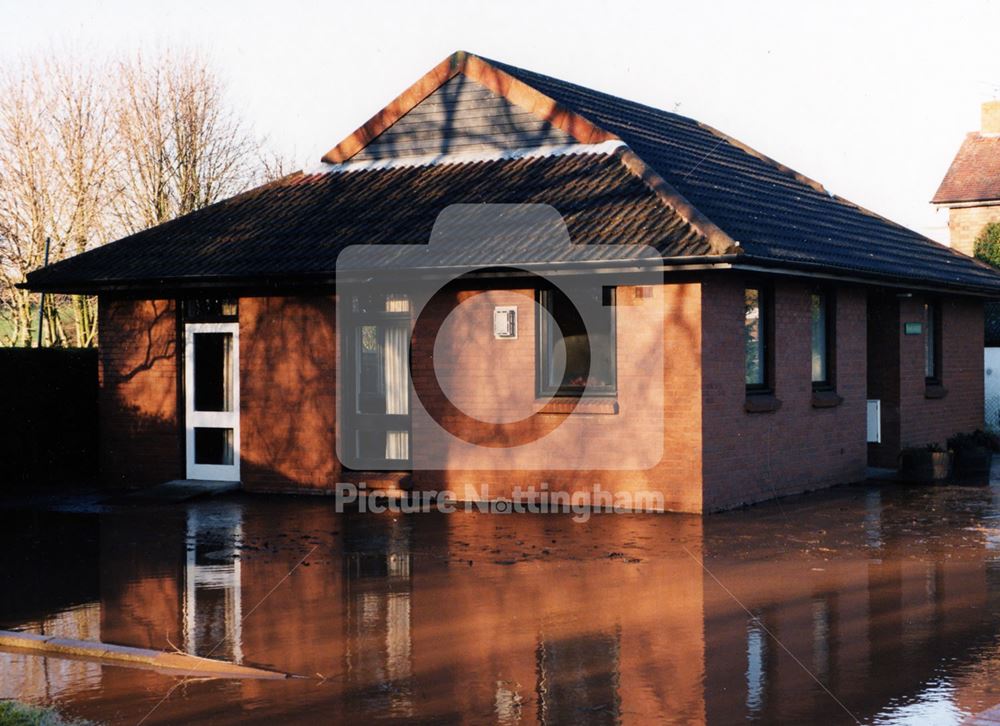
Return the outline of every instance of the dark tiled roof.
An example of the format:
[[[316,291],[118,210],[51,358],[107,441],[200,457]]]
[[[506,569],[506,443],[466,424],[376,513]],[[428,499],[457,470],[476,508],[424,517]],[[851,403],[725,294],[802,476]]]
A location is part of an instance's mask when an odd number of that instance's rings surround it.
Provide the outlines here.
[[[1000,136],[992,135],[983,135],[977,132],[972,132],[967,135],[932,200],[936,204],[993,200],[1000,200]]]
[[[615,155],[591,154],[378,169],[292,177],[28,275],[29,287],[60,290],[95,289],[117,283],[186,280],[308,277],[333,274],[336,256],[346,244],[426,242],[438,212],[450,204],[465,202],[546,202],[565,215],[571,236],[580,243],[645,242],[670,257],[720,254],[719,245],[711,245],[673,212],[678,202],[672,189],[653,191]],[[697,121],[493,61],[485,61],[555,101],[604,133],[615,135],[692,205],[696,225],[705,218],[742,246],[742,263],[1000,294],[1000,276],[994,269],[824,191],[820,186]]]
[[[1000,276],[988,266],[829,193],[815,183],[697,121],[498,62],[487,61],[619,137],[709,219],[740,243],[749,258],[795,267],[820,267],[828,270],[1000,290]]]
[[[297,174],[30,274],[31,286],[73,287],[77,280],[99,288],[122,282],[153,282],[180,279],[243,279],[332,276],[338,255],[348,244],[426,244],[439,211],[455,203],[548,203],[561,212],[574,243],[599,245],[643,243],[666,255],[708,255],[707,242],[663,203],[650,187],[626,168],[618,154],[580,154],[305,175]]]

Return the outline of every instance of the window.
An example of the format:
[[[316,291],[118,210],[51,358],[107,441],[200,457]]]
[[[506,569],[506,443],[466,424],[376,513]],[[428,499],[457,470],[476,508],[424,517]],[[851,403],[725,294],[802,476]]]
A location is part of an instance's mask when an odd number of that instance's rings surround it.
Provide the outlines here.
[[[772,314],[769,292],[763,286],[745,288],[744,309],[745,373],[746,388],[750,391],[765,391],[771,389],[770,338],[771,340]]]
[[[538,389],[540,395],[554,395],[577,396],[582,394],[613,395],[616,391],[615,293],[614,288],[595,287],[574,290],[571,299],[561,289],[543,289],[539,293],[539,304],[548,314],[539,314],[538,337]]]
[[[183,314],[185,322],[232,322],[238,320],[238,300],[234,298],[213,298],[209,299],[199,298],[183,300]]]
[[[835,301],[832,293],[825,291],[817,291],[810,294],[811,342],[811,377],[813,388],[819,390],[834,388],[835,336]]]
[[[941,381],[941,318],[940,305],[934,301],[927,301],[924,306],[924,334],[925,356],[925,377],[928,382],[937,383]]]

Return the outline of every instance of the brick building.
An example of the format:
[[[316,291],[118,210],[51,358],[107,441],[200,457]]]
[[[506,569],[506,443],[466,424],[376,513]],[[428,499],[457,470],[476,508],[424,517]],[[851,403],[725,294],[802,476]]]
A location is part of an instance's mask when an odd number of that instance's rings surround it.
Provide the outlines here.
[[[901,447],[936,442],[981,424],[983,411],[983,299],[1000,293],[1000,275],[990,268],[827,192],[822,186],[702,123],[473,55],[456,52],[324,156],[318,166],[31,274],[30,289],[97,294],[100,299],[102,473],[109,484],[135,487],[181,477],[241,480],[247,490],[328,492],[345,480],[388,489],[451,490],[465,498],[512,496],[518,486],[581,494],[597,484],[614,493],[655,492],[663,509],[701,513],[863,478],[868,464],[892,466]],[[541,212],[570,243],[560,251],[541,245],[517,223],[524,211]],[[459,233],[432,263],[398,263],[437,237],[444,219]],[[358,251],[372,265],[343,266],[341,254]],[[869,422],[871,399],[880,401],[880,416]]]
[[[972,257],[976,239],[987,224],[1000,221],[1000,101],[989,101],[981,105],[981,127],[979,131],[968,133],[932,200],[937,207],[948,209],[950,246]]]

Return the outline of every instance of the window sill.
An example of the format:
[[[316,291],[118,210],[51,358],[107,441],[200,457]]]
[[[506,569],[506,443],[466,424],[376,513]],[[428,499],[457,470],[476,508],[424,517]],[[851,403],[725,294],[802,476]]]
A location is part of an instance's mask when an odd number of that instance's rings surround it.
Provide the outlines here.
[[[844,399],[836,393],[836,390],[815,390],[812,394],[812,408],[833,408],[842,404]]]
[[[756,393],[748,392],[746,396],[745,404],[744,408],[747,413],[768,413],[777,411],[783,403],[771,393]]]
[[[946,397],[948,390],[941,384],[928,382],[925,386],[925,399],[940,399]]]
[[[544,404],[538,412],[544,414],[582,414],[615,415],[619,414],[619,404],[616,398],[591,398],[569,397],[559,397],[546,400],[542,399],[536,402]]]

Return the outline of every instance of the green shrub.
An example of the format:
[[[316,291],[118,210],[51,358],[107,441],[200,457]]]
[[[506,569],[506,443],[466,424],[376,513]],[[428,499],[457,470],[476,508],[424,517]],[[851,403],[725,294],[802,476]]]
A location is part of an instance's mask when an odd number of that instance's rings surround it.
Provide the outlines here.
[[[986,225],[977,238],[975,242],[974,253],[975,257],[996,267],[1000,267],[1000,223],[994,222]]]
[[[10,700],[0,700],[0,726],[92,726],[92,722],[63,717],[57,710],[50,708],[33,706]]]

